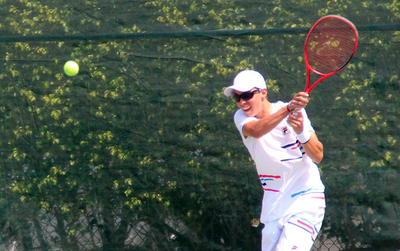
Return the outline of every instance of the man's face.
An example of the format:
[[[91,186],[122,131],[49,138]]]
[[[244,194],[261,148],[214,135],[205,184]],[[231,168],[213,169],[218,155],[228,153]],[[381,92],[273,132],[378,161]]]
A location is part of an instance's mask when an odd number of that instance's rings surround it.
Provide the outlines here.
[[[252,117],[253,117],[260,113],[262,108],[262,99],[264,91],[265,90],[259,90],[256,88],[252,88],[249,92],[245,92],[243,93],[238,91],[234,91],[235,100],[238,107],[244,111],[247,116]]]

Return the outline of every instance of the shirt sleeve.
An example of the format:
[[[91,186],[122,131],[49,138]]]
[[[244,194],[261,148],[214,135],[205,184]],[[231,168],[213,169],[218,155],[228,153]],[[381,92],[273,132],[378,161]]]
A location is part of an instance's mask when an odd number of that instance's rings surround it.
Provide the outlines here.
[[[244,137],[242,129],[245,124],[252,121],[256,121],[259,120],[255,117],[249,117],[240,109],[238,110],[237,110],[234,116],[234,122],[237,128],[241,135],[243,139]]]

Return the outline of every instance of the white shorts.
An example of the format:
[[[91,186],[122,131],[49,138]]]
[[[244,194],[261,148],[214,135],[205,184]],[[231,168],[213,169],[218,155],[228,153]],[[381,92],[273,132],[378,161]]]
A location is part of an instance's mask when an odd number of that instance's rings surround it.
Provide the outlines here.
[[[299,251],[310,251],[317,237],[322,224],[325,212],[325,207],[319,207],[317,211],[311,212],[302,212],[286,216],[275,221],[266,222],[262,231],[262,251],[290,251],[294,250]]]

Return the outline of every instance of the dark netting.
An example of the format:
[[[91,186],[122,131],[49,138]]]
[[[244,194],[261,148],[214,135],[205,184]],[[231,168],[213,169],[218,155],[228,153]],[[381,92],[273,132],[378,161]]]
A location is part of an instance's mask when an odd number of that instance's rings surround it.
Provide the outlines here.
[[[399,122],[399,4],[395,1],[160,1],[96,0],[62,1],[0,0],[0,85],[1,156],[0,175],[0,250],[259,250],[262,225],[258,223],[262,192],[254,166],[233,123],[235,103],[221,93],[239,70],[249,68],[258,70],[268,79],[269,99],[288,101],[294,93],[304,89],[306,79],[303,52],[305,37],[312,24],[325,14],[336,14],[346,17],[359,28],[360,43],[355,56],[347,67],[337,74],[327,79],[313,90],[307,111],[319,138],[323,142],[325,156],[319,167],[326,187],[327,212],[323,227],[313,250],[395,250],[400,247],[399,226],[400,171]],[[69,77],[63,73],[63,64],[69,60],[77,60],[81,69],[77,76]]]

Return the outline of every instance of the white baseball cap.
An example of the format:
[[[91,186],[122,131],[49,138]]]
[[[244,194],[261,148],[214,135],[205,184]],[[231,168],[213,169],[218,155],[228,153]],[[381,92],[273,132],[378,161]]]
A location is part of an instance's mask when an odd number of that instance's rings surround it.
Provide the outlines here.
[[[261,73],[258,72],[254,70],[243,70],[238,73],[235,77],[233,81],[233,85],[229,86],[230,87],[225,88],[224,93],[227,96],[232,96],[234,91],[235,90],[241,92],[245,92],[249,91],[254,88],[265,89],[267,89],[266,83],[264,78]]]

